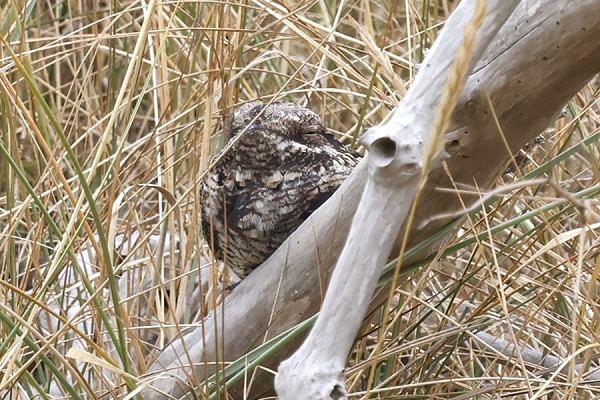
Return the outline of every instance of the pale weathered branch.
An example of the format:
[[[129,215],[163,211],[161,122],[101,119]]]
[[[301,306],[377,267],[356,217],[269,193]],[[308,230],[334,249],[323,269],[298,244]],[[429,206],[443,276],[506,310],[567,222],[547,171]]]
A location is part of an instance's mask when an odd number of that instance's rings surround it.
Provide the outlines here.
[[[447,135],[448,168],[456,182],[489,187],[504,169],[511,153],[505,149],[503,135],[513,153],[543,130],[561,108],[600,68],[600,18],[600,3],[596,0],[580,0],[576,2],[527,0],[521,2],[490,45],[465,84]],[[190,383],[202,381],[215,370],[214,363],[219,348],[219,359],[235,360],[265,339],[282,332],[318,311],[329,276],[341,250],[365,183],[366,163],[362,161],[349,179],[331,199],[311,216],[267,261],[240,284],[226,300],[224,306],[206,318],[203,326],[190,329],[164,349],[150,369],[149,385],[177,397],[188,389]],[[462,208],[458,196],[448,192],[435,191],[436,187],[451,187],[446,173],[440,168],[431,172],[416,214],[414,227],[429,216]],[[411,242],[415,244],[450,221],[434,219],[423,228],[410,233]],[[291,353],[295,347],[290,345],[264,363],[272,368]],[[273,384],[271,379],[257,379],[252,386],[257,390],[262,390]],[[497,130],[486,96],[490,99],[502,131]],[[144,394],[144,398],[163,398],[159,392],[148,389]],[[464,198],[468,202],[476,199]],[[231,393],[236,396],[236,388]]]
[[[301,347],[288,359],[281,363],[275,381],[278,397],[282,400],[310,399],[314,400],[347,399],[343,371],[350,351],[400,227],[404,222],[418,189],[422,171],[428,164],[426,157],[437,158],[444,144],[428,147],[424,145],[442,139],[441,110],[451,113],[453,96],[447,95],[450,90],[458,92],[469,69],[471,53],[479,57],[517,5],[519,0],[493,0],[488,3],[489,11],[486,17],[484,1],[471,0],[462,2],[449,19],[440,35],[424,61],[424,66],[392,118],[386,125],[370,129],[363,140],[368,150],[367,158],[369,177],[350,230],[349,236],[332,276],[322,308],[314,327]],[[478,40],[474,40],[480,24]]]

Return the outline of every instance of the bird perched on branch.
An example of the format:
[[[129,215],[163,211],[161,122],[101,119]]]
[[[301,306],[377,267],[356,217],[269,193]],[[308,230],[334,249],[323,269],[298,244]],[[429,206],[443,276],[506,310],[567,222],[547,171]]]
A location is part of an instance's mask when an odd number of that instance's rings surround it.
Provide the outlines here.
[[[224,261],[242,279],[272,254],[303,221],[332,195],[351,172],[358,162],[359,155],[345,147],[327,132],[319,116],[310,110],[293,103],[276,102],[269,104],[261,102],[251,102],[240,107],[233,113],[229,128],[230,140],[222,157],[207,174],[202,183],[201,206],[203,231],[208,243],[212,245],[215,257]]]

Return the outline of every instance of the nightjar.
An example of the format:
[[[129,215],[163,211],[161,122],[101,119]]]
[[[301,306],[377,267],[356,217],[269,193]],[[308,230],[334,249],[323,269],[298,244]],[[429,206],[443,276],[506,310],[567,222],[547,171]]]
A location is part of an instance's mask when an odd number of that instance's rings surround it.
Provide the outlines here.
[[[234,143],[208,173],[202,182],[201,207],[203,232],[208,243],[212,244],[215,257],[225,262],[242,279],[271,255],[305,219],[331,196],[351,172],[358,162],[359,155],[345,147],[327,132],[319,116],[310,110],[293,103],[275,102],[271,104],[260,102],[250,102],[235,110],[230,121],[229,136]]]

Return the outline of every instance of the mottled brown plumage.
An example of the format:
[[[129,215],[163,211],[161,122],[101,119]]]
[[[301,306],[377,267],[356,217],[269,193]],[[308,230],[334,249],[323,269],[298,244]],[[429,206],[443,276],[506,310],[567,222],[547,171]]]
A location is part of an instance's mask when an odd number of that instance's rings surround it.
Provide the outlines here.
[[[219,162],[211,169],[203,180],[201,201],[203,229],[209,244],[212,238],[216,258],[224,260],[242,279],[272,254],[294,230],[340,186],[358,162],[358,155],[347,149],[330,134],[326,132],[321,120],[314,112],[293,103],[272,103],[252,102],[242,106],[233,113],[230,125],[230,138],[236,141]]]

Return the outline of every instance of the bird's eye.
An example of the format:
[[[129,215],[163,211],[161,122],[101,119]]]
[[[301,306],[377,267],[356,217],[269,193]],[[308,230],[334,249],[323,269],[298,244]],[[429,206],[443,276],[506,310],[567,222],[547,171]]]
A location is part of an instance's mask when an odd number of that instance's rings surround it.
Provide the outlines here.
[[[300,127],[299,132],[299,134],[304,135],[311,135],[311,136],[323,134],[325,133],[325,129],[322,126],[318,125],[307,125],[309,126],[304,126]]]

